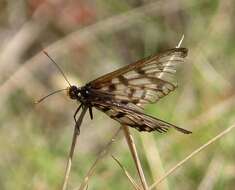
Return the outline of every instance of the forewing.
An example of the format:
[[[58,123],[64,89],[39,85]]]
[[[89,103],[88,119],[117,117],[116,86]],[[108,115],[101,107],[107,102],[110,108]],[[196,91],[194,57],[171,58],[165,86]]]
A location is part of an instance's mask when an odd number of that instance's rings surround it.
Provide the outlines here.
[[[161,120],[145,114],[143,113],[128,107],[127,106],[114,103],[107,103],[101,102],[103,103],[94,103],[94,106],[99,110],[107,114],[108,116],[117,121],[123,125],[127,125],[136,129],[139,131],[147,131],[145,132],[157,131],[161,133],[163,132],[167,132],[169,128],[174,128],[183,133],[187,134],[191,133],[191,132]]]
[[[174,79],[174,75],[176,71],[176,66],[184,61],[187,54],[187,49],[183,48],[176,48],[167,51],[161,54],[146,58],[129,65],[110,73],[103,76],[93,81],[88,84],[94,92],[101,93],[111,96],[118,102],[125,103],[131,103],[140,106],[147,103],[153,103],[160,99],[168,94],[176,88],[176,84],[172,83],[172,79]]]

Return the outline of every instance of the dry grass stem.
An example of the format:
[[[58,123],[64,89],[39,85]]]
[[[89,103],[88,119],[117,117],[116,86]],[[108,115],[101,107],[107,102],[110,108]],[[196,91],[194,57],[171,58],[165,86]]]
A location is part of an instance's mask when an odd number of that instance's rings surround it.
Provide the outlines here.
[[[134,180],[129,173],[125,168],[120,162],[119,160],[112,155],[112,157],[117,163],[121,168],[129,180],[132,185],[133,185],[134,189],[138,190],[142,190],[142,189]]]
[[[140,159],[139,159],[138,155],[134,141],[134,140],[129,131],[129,130],[128,126],[124,125],[122,127],[127,143],[133,159],[141,182],[144,190],[147,190],[148,188],[148,187],[143,170],[142,166],[141,165]]]
[[[83,190],[87,188],[89,178],[94,174],[95,168],[100,160],[105,156],[107,155],[108,151],[108,150],[113,143],[117,137],[121,130],[121,126],[115,133],[109,142],[104,146],[98,155],[95,161],[92,165],[84,179],[79,188],[79,190]]]
[[[150,186],[149,190],[153,189],[155,187],[164,180],[177,169],[184,164],[184,163],[197,154],[201,151],[208,147],[208,146],[216,141],[228,133],[234,128],[235,128],[235,125],[234,125],[232,126],[231,126],[223,131],[203,145],[194,151],[189,155],[177,164],[172,168],[163,176],[153,184]]]
[[[74,130],[72,142],[70,150],[69,155],[67,162],[66,169],[63,182],[62,189],[62,190],[66,190],[67,188],[67,187],[69,176],[71,169],[73,156],[75,149],[77,139],[78,135],[78,130],[80,127],[83,119],[87,110],[87,107],[84,107],[74,128]]]

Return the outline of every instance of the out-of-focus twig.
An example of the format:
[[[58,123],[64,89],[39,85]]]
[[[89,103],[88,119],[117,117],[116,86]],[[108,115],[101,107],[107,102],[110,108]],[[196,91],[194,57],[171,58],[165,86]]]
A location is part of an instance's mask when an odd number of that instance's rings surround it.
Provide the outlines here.
[[[21,57],[35,41],[42,32],[47,26],[48,22],[49,24],[49,19],[45,19],[45,17],[42,17],[44,10],[47,6],[47,3],[42,3],[42,5],[37,9],[32,17],[32,19],[25,23],[17,33],[7,41],[7,44],[4,44],[4,48],[3,46],[0,55],[0,62],[1,68],[0,73],[1,71],[1,77],[6,77],[6,73],[7,74],[12,71],[17,69],[17,65],[21,59]]]
[[[221,93],[225,92],[232,88],[233,86],[230,81],[225,78],[213,65],[209,60],[211,59],[210,55],[205,56],[205,52],[210,52],[211,50],[211,46],[210,40],[214,40],[213,36],[220,36],[227,28],[231,26],[231,24],[226,20],[230,20],[226,17],[230,14],[232,15],[233,13],[232,9],[227,9],[233,4],[233,0],[229,0],[227,1],[218,1],[218,7],[216,13],[212,18],[213,18],[207,28],[207,32],[204,32],[204,36],[201,36],[200,42],[197,45],[192,52],[191,57],[193,58],[190,58],[194,64],[193,65],[198,71],[202,76],[205,81],[208,85],[216,87],[220,89]],[[217,24],[219,22],[223,23],[222,27]],[[216,56],[217,55],[213,54],[213,59],[215,55]],[[217,46],[220,47],[224,47],[222,46]],[[226,13],[225,15],[225,11],[226,9]],[[223,22],[226,21],[228,22]]]
[[[2,95],[0,102],[1,105],[8,96],[10,92],[12,92],[15,88],[25,86],[34,86],[33,87],[37,86],[37,88],[26,90],[29,95],[38,90],[38,89],[43,90],[43,86],[38,82],[30,71],[34,67],[37,69],[36,65],[41,65],[36,63],[40,63],[41,52],[28,61],[19,68],[18,69],[18,64],[22,56],[35,41],[39,35],[47,26],[49,20],[43,19],[45,17],[42,17],[45,8],[47,8],[47,3],[42,3],[37,9],[32,17],[32,19],[25,23],[15,35],[9,39],[5,45],[4,43],[2,48],[1,46],[0,61],[1,69],[0,71],[1,75],[0,80],[1,86],[0,91]],[[17,71],[10,75],[8,75],[15,70]],[[7,81],[1,81],[6,79],[7,77]]]

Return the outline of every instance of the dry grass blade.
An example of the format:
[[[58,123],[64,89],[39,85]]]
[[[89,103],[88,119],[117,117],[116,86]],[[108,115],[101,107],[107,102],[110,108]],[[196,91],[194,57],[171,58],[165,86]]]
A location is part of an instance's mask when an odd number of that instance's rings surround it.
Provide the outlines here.
[[[75,148],[78,135],[78,129],[80,126],[87,110],[87,107],[85,107],[82,111],[80,116],[79,117],[79,118],[74,128],[74,130],[72,142],[70,150],[69,157],[67,161],[66,169],[63,183],[62,188],[62,190],[66,190],[68,182],[69,176],[71,169],[72,164],[72,160]]]
[[[108,150],[112,144],[113,143],[120,132],[121,130],[121,128],[119,128],[115,133],[111,139],[104,147],[100,152],[97,157],[95,161],[92,165],[84,179],[79,188],[79,190],[83,190],[87,188],[89,178],[93,175],[95,168],[100,160],[107,154]]]
[[[141,190],[141,186],[140,188],[139,186],[134,180],[125,168],[120,162],[119,160],[112,155],[113,160],[114,159],[124,172],[127,177],[133,186],[136,190]]]
[[[141,134],[141,139],[144,149],[143,147],[144,154],[147,160],[150,172],[151,172],[151,178],[153,179],[157,179],[164,175],[165,174],[164,163],[161,159],[161,156],[159,152],[158,147],[156,144],[156,142],[153,134]],[[159,183],[158,189],[163,190],[169,190],[169,187],[168,182],[166,179],[165,181],[160,184]]]
[[[135,144],[133,139],[129,131],[129,130],[128,126],[124,125],[122,127],[127,143],[131,153],[133,159],[139,176],[144,190],[147,190],[148,188],[146,180],[144,174],[143,169],[141,165],[140,159],[139,159]]]
[[[208,147],[208,146],[216,141],[228,133],[234,128],[235,128],[235,125],[234,125],[232,126],[231,126],[223,131],[203,145],[194,151],[184,159],[177,164],[172,168],[163,176],[153,184],[150,186],[149,190],[153,189],[155,187],[165,179],[177,169],[184,164],[184,163],[197,154],[201,151]]]

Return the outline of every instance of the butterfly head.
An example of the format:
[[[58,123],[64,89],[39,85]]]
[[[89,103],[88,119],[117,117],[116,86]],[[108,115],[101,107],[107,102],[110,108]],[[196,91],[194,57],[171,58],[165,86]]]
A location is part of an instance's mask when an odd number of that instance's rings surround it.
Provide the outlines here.
[[[71,87],[70,85],[67,89],[67,92],[68,96],[72,99],[79,99],[79,95],[81,91],[80,88],[77,87],[73,85]]]

